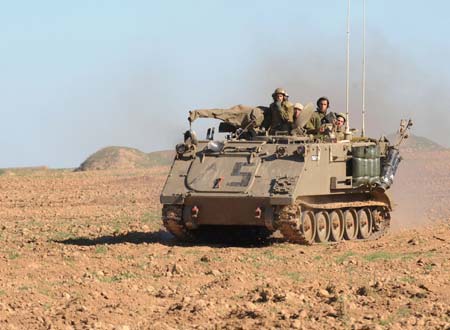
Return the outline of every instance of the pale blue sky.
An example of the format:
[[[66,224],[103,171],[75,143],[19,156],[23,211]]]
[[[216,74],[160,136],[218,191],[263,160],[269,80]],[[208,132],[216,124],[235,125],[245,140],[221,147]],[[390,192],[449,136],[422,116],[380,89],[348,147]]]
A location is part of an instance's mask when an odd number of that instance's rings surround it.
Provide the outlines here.
[[[76,167],[90,154],[107,145],[125,145],[148,151],[172,148],[187,127],[187,110],[203,107],[226,107],[241,103],[251,105],[269,104],[272,90],[279,86],[285,87],[295,101],[306,103],[322,95],[330,95],[334,111],[343,111],[345,87],[345,58],[346,0],[341,0],[316,1],[3,1],[0,10],[0,73],[1,149],[0,167],[46,165],[53,167]],[[393,1],[367,0],[367,43],[369,132],[376,136],[393,131],[402,116],[413,116],[415,121],[414,134],[425,135],[450,147],[449,127],[450,47],[450,21],[447,17],[450,7],[447,1]],[[351,97],[353,126],[359,127],[361,50],[361,1],[352,0],[352,92]]]

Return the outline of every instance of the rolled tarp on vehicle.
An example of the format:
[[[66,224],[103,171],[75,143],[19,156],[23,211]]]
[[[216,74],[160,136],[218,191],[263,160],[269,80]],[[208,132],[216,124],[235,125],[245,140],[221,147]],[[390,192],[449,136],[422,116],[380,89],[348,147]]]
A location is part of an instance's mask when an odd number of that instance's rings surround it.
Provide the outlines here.
[[[252,107],[241,105],[237,105],[227,109],[213,108],[215,109],[202,109],[194,110],[189,112],[189,121],[192,122],[199,118],[211,118],[218,119],[237,128],[244,128],[251,124],[251,126],[255,127],[259,127],[263,124],[265,107]]]

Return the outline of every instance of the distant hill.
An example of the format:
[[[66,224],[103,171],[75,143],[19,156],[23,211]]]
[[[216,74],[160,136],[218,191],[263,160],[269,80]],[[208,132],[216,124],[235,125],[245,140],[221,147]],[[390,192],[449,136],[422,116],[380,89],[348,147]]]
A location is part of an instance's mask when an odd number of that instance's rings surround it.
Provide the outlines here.
[[[446,150],[446,148],[431,140],[427,138],[419,136],[414,135],[410,135],[408,139],[407,139],[402,143],[401,148],[405,151],[413,151],[417,150],[426,151],[437,151]],[[387,138],[394,144],[396,140],[396,134],[390,134]]]
[[[161,151],[146,153],[134,148],[115,146],[110,146],[99,150],[87,158],[75,171],[107,170],[108,169],[126,169],[149,168],[156,166],[170,165],[174,156],[174,151]]]

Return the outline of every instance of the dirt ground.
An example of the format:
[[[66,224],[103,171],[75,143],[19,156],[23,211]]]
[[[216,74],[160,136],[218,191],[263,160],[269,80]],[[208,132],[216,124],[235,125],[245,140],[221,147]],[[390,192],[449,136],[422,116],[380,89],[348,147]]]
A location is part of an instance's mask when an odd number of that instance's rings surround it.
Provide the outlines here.
[[[181,245],[161,227],[159,196],[168,168],[162,167],[145,170],[119,171],[73,172],[62,170],[8,171],[0,177],[0,329],[329,329],[450,329],[450,151],[436,151],[407,156],[401,165],[393,192],[397,204],[391,232],[377,241],[356,243],[346,242],[336,245],[300,246],[283,242],[275,238],[258,246]]]

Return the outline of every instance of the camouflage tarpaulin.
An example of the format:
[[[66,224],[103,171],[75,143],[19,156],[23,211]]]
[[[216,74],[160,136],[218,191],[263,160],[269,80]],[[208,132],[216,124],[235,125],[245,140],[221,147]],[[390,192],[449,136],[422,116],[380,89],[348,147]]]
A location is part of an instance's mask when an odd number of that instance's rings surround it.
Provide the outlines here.
[[[264,119],[264,109],[261,107],[252,107],[241,105],[237,105],[227,109],[201,109],[190,111],[189,121],[193,122],[198,118],[213,118],[221,120],[233,126],[238,128],[240,127],[244,128],[254,121],[255,125],[253,126],[257,127],[261,126]]]

